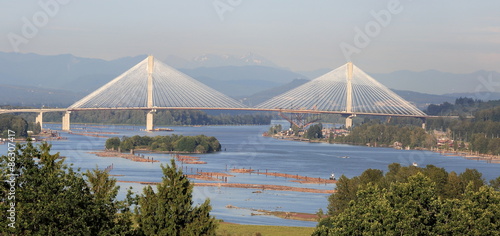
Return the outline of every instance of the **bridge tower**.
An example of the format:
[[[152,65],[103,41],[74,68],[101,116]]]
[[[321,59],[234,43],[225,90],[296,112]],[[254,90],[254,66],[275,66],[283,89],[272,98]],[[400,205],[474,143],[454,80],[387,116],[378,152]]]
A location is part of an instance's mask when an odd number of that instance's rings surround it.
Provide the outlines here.
[[[153,108],[153,78],[152,74],[153,74],[154,61],[154,57],[152,55],[148,56],[148,72],[147,93],[147,107],[149,108]],[[151,109],[147,111],[146,120],[146,131],[153,131],[154,129],[154,114],[156,111],[155,109]]]
[[[62,130],[65,131],[70,131],[70,117],[71,111],[66,111],[62,118]]]
[[[43,128],[43,112],[39,112],[37,116],[36,115],[35,124],[39,123],[37,124],[39,124],[41,129]]]
[[[348,128],[352,127],[353,123],[353,119],[354,115],[352,113],[352,85],[353,69],[353,65],[352,61],[347,63],[346,80],[346,107],[346,112],[351,114],[348,114],[347,118],[346,116],[345,127]]]

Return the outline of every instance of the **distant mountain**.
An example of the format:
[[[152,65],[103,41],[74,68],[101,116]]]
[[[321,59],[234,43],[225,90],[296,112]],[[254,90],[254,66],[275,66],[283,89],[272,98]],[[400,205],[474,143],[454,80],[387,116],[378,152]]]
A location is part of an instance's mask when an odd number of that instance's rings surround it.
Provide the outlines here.
[[[97,59],[76,57],[69,54],[50,56],[33,54],[11,53],[0,52],[0,84],[31,86],[53,89],[63,89],[81,92],[90,92],[103,85],[147,57],[145,55],[121,58],[116,60],[108,61]]]
[[[405,71],[398,71],[386,74],[369,74],[375,79],[386,86],[392,89],[416,91],[417,92],[433,94],[471,93],[475,93],[477,91],[487,91],[500,92],[500,73],[493,71],[478,71],[466,74],[458,74],[443,72],[432,70],[418,72],[403,70]]]
[[[171,55],[166,58],[164,62],[176,68],[182,68],[191,69],[199,67],[212,67],[235,66],[256,66],[279,67],[269,60],[261,56],[251,53],[242,56],[224,55],[206,54],[192,58],[189,60],[184,59],[177,56]]]
[[[500,92],[480,91],[479,92],[469,93],[456,93],[444,94],[444,96],[459,98],[460,97],[466,97],[484,101],[493,100],[500,100]]]
[[[295,71],[298,73],[303,75],[312,80],[325,74],[333,70],[334,69],[326,68],[321,68],[323,69],[319,69],[311,71]]]
[[[404,99],[410,102],[416,106],[420,109],[423,110],[427,109],[428,105],[433,104],[440,104],[444,102],[448,102],[453,103],[457,97],[455,97],[452,95],[437,95],[417,92],[404,90],[395,90],[393,89],[391,90],[400,96]]]
[[[1,85],[0,86],[0,105],[28,106],[39,107],[45,106],[58,107],[67,107],[75,102],[86,95],[82,93],[77,93],[65,90],[47,89],[29,86]]]
[[[203,67],[191,69],[180,69],[181,71],[207,85],[231,97],[242,97],[251,95],[265,90],[269,88],[283,85],[295,79],[305,79],[306,77],[302,75],[283,69],[261,66],[226,66],[222,67]]]
[[[391,90],[400,96],[404,99],[410,102],[422,110],[426,109],[428,105],[433,104],[440,104],[444,102],[454,102],[456,98],[461,97],[459,96],[455,97],[451,95],[435,95],[402,90]],[[238,99],[247,105],[254,106],[259,104],[273,97],[281,94],[297,87],[311,81],[306,79],[296,79],[287,84],[271,88],[246,97],[238,97]]]
[[[305,79],[294,79],[294,80],[286,84],[279,86],[271,88],[265,90],[246,97],[238,97],[240,101],[241,101],[245,104],[250,106],[254,106],[259,104],[273,97],[286,92],[299,86],[310,81],[311,80]]]
[[[109,61],[99,59],[75,57],[69,54],[48,56],[44,55],[0,52],[0,80],[2,96],[0,104],[5,104],[15,98],[18,103],[55,105],[69,104],[100,87],[135,65],[146,57],[146,55],[127,57]],[[297,73],[284,68],[278,68],[271,62],[254,54],[249,54],[241,57],[231,56],[221,56],[208,54],[188,60],[176,57],[169,57],[167,64],[177,68],[185,66],[181,71],[217,90],[227,95],[240,99],[245,99],[247,103],[255,105],[269,98],[301,84],[307,79],[314,79],[330,71],[330,69],[322,69]],[[500,99],[500,73],[492,71],[479,71],[467,74],[456,74],[431,70],[422,72],[400,71],[384,74],[370,74],[375,79],[398,93],[403,97],[422,108],[429,103],[453,102],[456,97],[471,97],[483,100]],[[27,93],[24,97],[18,94]],[[203,67],[188,68],[203,65]],[[73,97],[71,92],[77,92]],[[36,96],[42,98],[37,101]],[[444,94],[436,96],[431,94]]]

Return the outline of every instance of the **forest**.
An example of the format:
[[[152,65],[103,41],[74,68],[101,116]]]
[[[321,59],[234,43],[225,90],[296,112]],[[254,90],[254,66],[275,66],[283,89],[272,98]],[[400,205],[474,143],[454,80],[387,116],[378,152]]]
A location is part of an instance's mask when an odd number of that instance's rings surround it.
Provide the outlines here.
[[[367,169],[359,176],[351,178],[342,175],[338,181],[336,191],[329,198],[327,217],[319,222],[314,235],[363,235],[368,232],[373,235],[497,235],[500,231],[500,180],[500,176],[487,184],[483,178],[481,173],[474,169],[467,169],[459,174],[431,165],[422,168],[411,166],[405,167],[397,163],[389,164],[387,173],[376,169]],[[325,214],[320,210],[319,215]]]
[[[41,130],[40,126],[39,124],[35,125],[34,122],[27,122],[23,117],[17,116],[10,114],[1,114],[0,117],[0,134],[2,134],[2,138],[4,138],[8,137],[7,133],[9,129],[15,132],[16,136],[16,138],[26,138],[28,135],[28,131],[33,131],[34,134],[38,134]]]
[[[426,133],[426,131],[420,127],[416,126],[400,125],[386,124],[382,124],[377,120],[372,120],[372,121],[353,127],[349,135],[343,136],[339,136],[329,141],[332,142],[345,143],[358,145],[383,146],[387,147],[392,146],[397,142],[402,147],[419,148],[429,148],[437,143],[435,139],[431,134]]]
[[[431,114],[442,115],[456,115],[457,119],[443,118],[436,118],[428,119],[427,126],[431,130],[436,129],[447,133],[454,142],[454,149],[459,150],[468,150],[484,154],[500,155],[500,100],[491,101],[485,102],[468,98],[460,98],[455,101],[455,104],[444,103],[440,105],[430,105],[427,112]]]
[[[128,151],[135,149],[144,149],[152,151],[170,151],[188,153],[207,153],[216,152],[221,150],[221,145],[215,137],[210,137],[203,135],[191,136],[187,136],[172,134],[174,135],[160,136],[156,136],[152,137],[148,136],[141,136],[137,135],[130,137],[122,137],[121,139],[117,137],[110,138],[106,140],[105,146],[107,150]]]
[[[156,125],[250,125],[263,125],[270,124],[273,115],[267,113],[243,114],[228,114],[210,115],[203,111],[195,110],[159,110],[155,115],[154,121]],[[71,122],[78,123],[120,124],[125,124],[142,125],[146,124],[146,114],[144,111],[130,110],[117,111],[110,110],[106,111],[83,111],[73,112],[71,115]],[[62,116],[62,112],[44,113],[44,122],[61,122]]]

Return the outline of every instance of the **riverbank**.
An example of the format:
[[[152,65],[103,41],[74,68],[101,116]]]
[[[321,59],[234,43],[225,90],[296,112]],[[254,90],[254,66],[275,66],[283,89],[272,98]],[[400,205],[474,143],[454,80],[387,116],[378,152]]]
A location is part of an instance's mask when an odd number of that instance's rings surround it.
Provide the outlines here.
[[[429,151],[441,154],[443,156],[457,156],[462,157],[469,160],[484,161],[490,163],[500,164],[500,155],[495,155],[475,153],[459,151],[450,151],[435,149],[431,149],[419,147],[414,149],[408,148],[404,150],[418,150]],[[336,142],[330,143],[328,139],[317,139],[313,140],[297,137],[286,137],[274,135],[275,136],[263,135],[265,137],[269,137],[280,140],[295,141],[311,143],[317,143],[340,144],[344,144],[356,146],[365,146],[377,148],[378,147],[400,149],[402,148],[397,148],[389,146],[371,145],[364,145],[360,144],[346,143]]]
[[[318,219],[318,215],[309,213],[294,212],[276,211],[272,211],[260,209],[247,208],[243,208],[231,205],[226,205],[226,208],[231,209],[243,209],[250,210],[255,212],[257,213],[251,213],[251,216],[264,215],[269,215],[277,217],[284,219],[298,220],[303,221],[311,221],[316,222]],[[328,216],[326,215],[322,215],[321,218],[325,218]]]
[[[250,169],[236,169],[234,168],[230,170],[230,172],[239,173],[247,173],[251,174],[253,173],[259,175],[265,175],[269,176],[282,177],[286,179],[296,179],[294,180],[289,180],[292,182],[296,182],[306,184],[335,184],[338,182],[335,180],[326,179],[322,178],[318,177],[319,178],[305,176],[301,176],[297,174],[294,175],[290,174],[274,172],[268,172],[268,170],[263,171]]]
[[[219,226],[217,229],[217,235],[262,235],[285,236],[299,236],[310,235],[314,232],[315,228],[313,227],[308,227],[286,226],[279,226],[257,225],[250,225],[236,224],[228,222],[220,222]]]
[[[282,191],[301,192],[312,193],[331,194],[337,191],[333,190],[326,190],[307,188],[294,187],[279,185],[254,184],[253,184],[231,183],[193,183],[194,186],[209,187],[215,187],[222,188],[220,187],[231,188],[257,189],[261,191],[257,191],[252,193],[259,193],[266,190]],[[160,182],[133,181],[116,180],[117,182],[122,183],[137,183],[145,185],[156,185],[160,183]]]
[[[135,162],[159,162],[158,160],[154,160],[153,157],[144,157],[144,155],[140,156],[135,155],[133,154],[129,154],[121,153],[116,151],[112,151],[106,150],[107,151],[89,152],[87,153],[93,154],[100,157],[118,157],[134,161]]]

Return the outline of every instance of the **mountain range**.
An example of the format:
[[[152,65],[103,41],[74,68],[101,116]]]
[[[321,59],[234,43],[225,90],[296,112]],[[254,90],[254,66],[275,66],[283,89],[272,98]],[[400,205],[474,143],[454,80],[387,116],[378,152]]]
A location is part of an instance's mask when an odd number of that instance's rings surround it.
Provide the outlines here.
[[[48,56],[44,55],[0,52],[0,104],[25,105],[29,104],[35,106],[46,105],[59,106],[63,107],[69,105],[113,79],[144,59],[146,55],[127,57],[109,61],[98,59],[77,57],[69,54]],[[277,66],[272,62],[260,56],[250,53],[243,56],[218,55],[208,54],[187,60],[174,56],[166,57],[165,62],[186,74],[229,96],[233,97],[250,105],[255,105],[267,99],[298,86],[327,72],[332,69],[320,69],[313,71],[296,72]],[[478,71],[467,74],[457,74],[432,70],[417,72],[405,70],[382,74],[369,74],[381,83],[390,88],[404,98],[414,103],[421,108],[425,108],[429,103],[441,103],[445,101],[453,102],[455,98],[465,96],[485,100],[500,99],[500,79],[500,73],[493,71]]]

